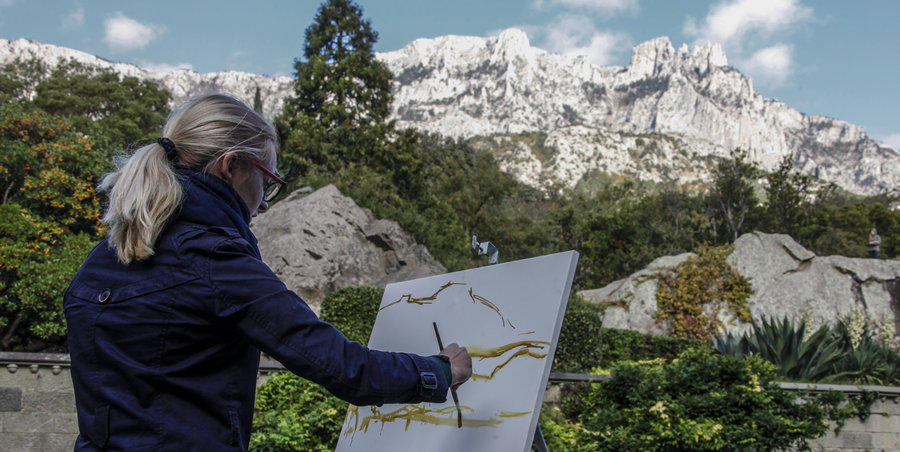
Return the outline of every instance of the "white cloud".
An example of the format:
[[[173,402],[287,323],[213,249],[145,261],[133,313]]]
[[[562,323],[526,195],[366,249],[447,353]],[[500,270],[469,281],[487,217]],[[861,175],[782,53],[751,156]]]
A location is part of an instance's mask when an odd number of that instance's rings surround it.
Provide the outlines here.
[[[625,48],[630,49],[629,39],[626,35],[598,30],[589,18],[582,16],[567,15],[558,17],[554,22],[545,26],[541,34],[545,35],[542,48],[551,52],[572,56],[585,56],[594,64],[603,65],[612,64],[615,52]]]
[[[135,50],[143,48],[164,31],[164,29],[143,24],[135,20],[125,16],[120,11],[116,16],[106,20],[105,25],[105,35],[104,40],[108,45],[111,51],[115,52]]]
[[[85,15],[84,8],[79,5],[74,9],[61,17],[61,24],[62,28],[67,29],[77,29],[82,27],[85,19]]]
[[[755,80],[758,80],[771,87],[776,87],[780,85],[791,75],[792,67],[792,58],[793,50],[790,45],[782,44],[772,46],[762,49],[756,52],[748,59],[739,62],[737,66],[741,71],[746,73]]]
[[[180,70],[186,70],[193,71],[193,65],[189,63],[178,63],[174,65],[166,63],[153,63],[145,61],[138,61],[138,66],[149,72],[162,74],[174,72]]]
[[[708,41],[721,44],[727,49],[741,44],[749,34],[758,32],[768,35],[781,31],[787,30],[799,23],[812,19],[812,8],[800,4],[799,0],[733,0],[714,5],[706,17],[704,23],[698,26],[693,18],[689,18],[684,27],[685,35],[696,37],[695,44],[703,44]]]
[[[881,140],[895,149],[900,150],[900,133],[893,133],[895,134],[887,135]]]
[[[724,0],[713,5],[701,23],[690,17],[686,20],[683,29],[684,35],[694,38],[694,46],[704,45],[709,42],[720,44],[738,68],[763,86],[774,88],[783,84],[794,72],[793,49],[790,44],[785,44],[785,39],[803,23],[814,19],[812,8],[802,4],[800,0]]]
[[[587,9],[607,13],[615,13],[621,11],[636,11],[638,8],[638,0],[535,0],[531,6],[537,9],[543,9],[545,5],[552,6],[558,5],[565,7]]]

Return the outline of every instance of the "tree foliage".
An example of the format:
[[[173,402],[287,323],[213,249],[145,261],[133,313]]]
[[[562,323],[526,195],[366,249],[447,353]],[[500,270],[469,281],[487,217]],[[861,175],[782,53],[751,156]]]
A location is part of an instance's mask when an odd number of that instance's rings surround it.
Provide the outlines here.
[[[50,75],[36,85],[34,105],[48,113],[69,118],[75,128],[91,136],[99,146],[114,150],[126,149],[139,142],[155,139],[168,114],[169,93],[152,82],[128,76],[123,77],[111,70],[105,70],[89,67],[73,61],[60,63]]]
[[[3,66],[0,70],[0,102],[5,103],[13,103],[26,96],[41,79],[42,74],[46,71],[44,63],[37,59],[23,60],[17,57],[17,59]]]
[[[709,192],[709,203],[715,218],[722,225],[728,241],[735,241],[741,233],[746,231],[743,227],[749,216],[758,204],[758,200],[753,183],[759,173],[758,169],[748,162],[746,152],[736,149],[731,153],[731,158],[723,160],[714,168],[712,186]]]
[[[96,240],[104,232],[101,222],[101,204],[95,188],[107,160],[104,153],[96,148],[88,137],[76,131],[70,121],[35,110],[29,111],[16,104],[0,106],[0,142],[3,150],[0,165],[0,189],[3,193],[0,208],[0,346],[3,350],[20,349],[41,349],[49,343],[59,343],[64,339],[65,331],[61,302],[65,287]]]
[[[766,175],[767,184],[766,189],[766,217],[771,228],[795,236],[802,226],[807,223],[807,211],[804,207],[809,204],[814,195],[813,180],[811,176],[801,174],[795,171],[790,156],[785,156],[775,172]]]

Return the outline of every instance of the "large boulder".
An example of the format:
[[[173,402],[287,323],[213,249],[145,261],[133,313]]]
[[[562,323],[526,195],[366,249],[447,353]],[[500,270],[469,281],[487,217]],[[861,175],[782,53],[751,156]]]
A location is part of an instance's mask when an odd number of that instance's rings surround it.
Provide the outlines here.
[[[258,238],[262,258],[290,289],[296,291],[317,312],[323,298],[333,290],[356,285],[373,285],[382,287],[389,283],[445,273],[446,269],[432,257],[424,246],[419,244],[395,222],[374,218],[371,212],[356,205],[352,199],[342,195],[335,186],[329,185],[311,193],[307,190],[298,190],[253,220],[252,229]]]
[[[752,319],[788,317],[795,320],[804,319],[816,326],[834,323],[859,309],[863,311],[872,323],[879,325],[889,322],[895,325],[894,331],[900,331],[900,293],[900,262],[891,260],[851,258],[840,256],[818,256],[800,245],[787,235],[754,232],[742,235],[735,243],[733,252],[728,258],[729,265],[751,281],[753,292],[748,302]],[[654,260],[646,269],[600,289],[582,291],[581,295],[588,301],[603,304],[606,308],[603,321],[604,327],[633,330],[655,334],[667,334],[670,325],[656,322],[653,317],[657,310],[656,295],[657,281],[656,274],[661,270],[674,267],[692,255],[688,253]],[[750,327],[727,311],[720,314],[727,332],[742,333]]]

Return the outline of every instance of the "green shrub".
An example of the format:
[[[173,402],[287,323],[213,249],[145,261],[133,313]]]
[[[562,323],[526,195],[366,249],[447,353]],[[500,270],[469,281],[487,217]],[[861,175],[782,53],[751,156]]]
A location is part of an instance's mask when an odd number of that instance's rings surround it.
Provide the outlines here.
[[[601,361],[595,365],[605,368],[622,361],[637,361],[654,359],[658,358],[673,359],[686,349],[698,346],[699,342],[695,340],[648,334],[644,334],[636,331],[605,328],[601,330],[600,349]]]
[[[696,346],[699,342],[685,339],[639,333],[635,331],[601,328],[601,319],[597,305],[586,302],[581,298],[573,296],[570,300],[557,347],[553,370],[559,372],[577,372],[590,373],[592,368],[608,368],[618,362],[628,360],[642,360],[660,358],[672,359],[689,347]],[[574,417],[584,410],[583,400],[592,387],[588,383],[579,382],[560,384],[561,408],[564,416]]]
[[[808,440],[821,436],[828,430],[827,421],[856,415],[856,411],[838,408],[846,399],[830,393],[826,397],[806,395],[781,390],[773,380],[776,375],[773,365],[757,357],[740,359],[715,353],[705,347],[686,350],[673,361],[625,362],[614,366],[610,379],[594,384],[584,403],[584,409],[571,426],[575,431],[576,444],[583,445],[593,444],[591,450],[610,451],[630,450],[653,451],[710,450],[746,450],[769,451],[793,447],[808,449]],[[554,432],[555,437],[567,438],[564,434]]]
[[[384,290],[382,288],[363,286],[355,286],[337,290],[326,296],[322,303],[321,314],[322,320],[329,322],[342,332],[349,339],[364,345],[368,343]]]
[[[281,452],[334,450],[347,408],[347,403],[331,395],[321,386],[313,383],[288,372],[274,376],[258,389],[249,450],[257,452]]]
[[[581,424],[566,417],[560,409],[556,408],[552,408],[544,407],[540,414],[539,420],[541,431],[544,437],[548,450],[556,452],[591,452],[596,450],[593,443],[578,443],[577,433],[581,428]],[[533,446],[532,451],[537,450]]]
[[[603,343],[601,333],[602,322],[599,307],[586,301],[574,293],[569,299],[556,350],[554,357],[553,370],[559,372],[586,372],[590,369],[599,365]]]

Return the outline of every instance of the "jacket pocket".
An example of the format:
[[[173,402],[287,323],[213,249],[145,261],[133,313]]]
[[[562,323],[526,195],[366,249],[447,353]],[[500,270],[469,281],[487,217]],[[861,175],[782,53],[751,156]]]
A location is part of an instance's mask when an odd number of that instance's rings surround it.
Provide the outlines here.
[[[110,405],[104,405],[95,409],[93,419],[88,427],[89,429],[87,435],[91,442],[100,448],[104,448],[109,438],[109,417]]]
[[[119,281],[116,286],[106,286],[101,282],[94,281],[89,284],[79,280],[73,280],[66,292],[66,308],[71,307],[75,301],[92,305],[111,305],[163,291],[171,290],[179,286],[200,278],[195,274],[185,271],[176,270],[169,272],[163,272],[152,277],[128,282]]]

